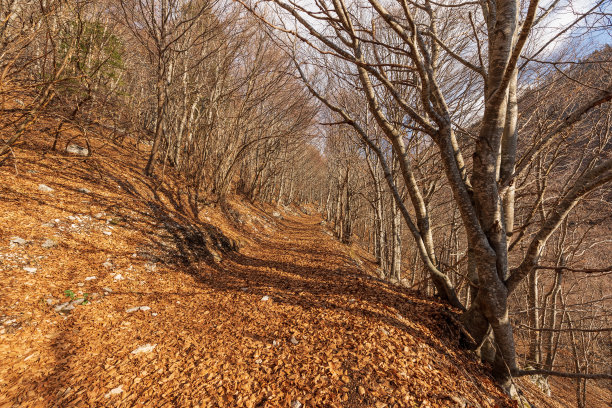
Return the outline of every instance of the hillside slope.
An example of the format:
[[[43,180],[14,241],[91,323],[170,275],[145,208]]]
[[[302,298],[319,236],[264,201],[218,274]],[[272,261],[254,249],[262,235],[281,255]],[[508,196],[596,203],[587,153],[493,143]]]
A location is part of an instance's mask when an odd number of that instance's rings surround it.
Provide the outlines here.
[[[366,254],[336,242],[320,223],[320,217],[291,210],[278,213],[235,200],[226,211],[208,208],[197,221],[191,219],[176,185],[155,186],[139,172],[142,167],[134,146],[119,147],[92,140],[93,156],[87,158],[61,153],[45,154],[49,142],[43,136],[34,144],[25,144],[16,150],[16,167],[0,166],[0,277],[3,287],[0,308],[0,406],[45,406],[356,407],[500,407],[515,406],[496,388],[483,366],[457,345],[457,329],[446,306],[372,277]]]

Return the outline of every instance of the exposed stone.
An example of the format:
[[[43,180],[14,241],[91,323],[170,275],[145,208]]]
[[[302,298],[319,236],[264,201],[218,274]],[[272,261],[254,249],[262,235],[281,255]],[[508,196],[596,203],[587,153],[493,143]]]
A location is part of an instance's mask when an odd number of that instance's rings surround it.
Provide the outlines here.
[[[37,272],[37,268],[33,267],[24,267],[23,270],[31,274],[35,274]]]
[[[39,184],[38,189],[39,191],[49,193],[54,191],[54,189],[44,184]]]
[[[80,156],[86,156],[89,154],[89,150],[86,148],[75,144],[71,144],[67,146],[65,151],[68,153]]]
[[[92,192],[89,189],[82,187],[77,190],[77,191],[84,194],[89,194]]]
[[[51,239],[46,239],[41,246],[46,249],[49,249],[54,247],[57,246],[57,242],[55,240]]]
[[[151,352],[155,349],[156,345],[157,344],[146,344],[144,345],[139,347],[132,351],[131,354],[134,354],[147,353]]]
[[[28,242],[24,239],[20,237],[16,236],[12,237],[11,236],[10,242],[11,244],[18,245],[26,245],[27,243]]]
[[[105,396],[107,398],[109,398],[115,395],[118,395],[124,392],[123,391],[121,384],[119,387],[114,388],[108,392]]]
[[[263,296],[261,299],[261,301],[268,301],[270,299],[269,296],[265,295],[267,296]]]

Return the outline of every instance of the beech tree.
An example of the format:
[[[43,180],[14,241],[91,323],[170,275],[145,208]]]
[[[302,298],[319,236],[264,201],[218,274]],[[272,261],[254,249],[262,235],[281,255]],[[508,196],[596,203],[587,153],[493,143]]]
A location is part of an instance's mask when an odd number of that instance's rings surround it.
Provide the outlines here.
[[[515,182],[539,153],[556,140],[594,108],[612,99],[611,82],[587,90],[585,96],[556,119],[555,123],[520,156],[517,147],[521,140],[518,122],[519,71],[530,58],[522,57],[535,27],[557,7],[557,1],[543,7],[535,0],[524,5],[517,0],[460,3],[447,5],[429,1],[377,1],[349,2],[342,0],[305,4],[294,1],[274,0],[279,19],[267,18],[268,24],[281,32],[281,42],[293,37],[309,47],[306,52],[291,46],[298,70],[313,94],[355,131],[379,158],[390,190],[416,243],[421,260],[430,274],[440,296],[464,311],[463,320],[477,346],[485,344],[490,332],[494,341],[491,356],[494,374],[507,389],[511,388],[511,375],[524,374],[517,365],[513,329],[509,316],[509,296],[538,264],[547,242],[580,199],[612,181],[612,160],[601,155],[593,159],[591,166],[572,181],[533,235],[521,259],[511,266],[508,254],[508,242],[514,230]],[[438,261],[434,244],[431,223],[423,191],[419,186],[406,144],[415,133],[426,135],[436,146],[445,177],[460,215],[473,271],[470,279],[474,294],[467,308],[460,301],[453,283]],[[328,79],[315,79],[305,63],[317,52],[319,56],[318,67],[335,69],[329,76],[357,78],[359,93],[367,103],[370,113],[398,156],[403,183],[408,193],[412,214],[402,200],[388,163],[381,149],[372,142],[360,117],[323,88]],[[461,142],[465,112],[459,107],[471,101],[480,101],[483,110],[471,119],[478,121],[471,149]],[[393,109],[400,109],[402,113],[399,123],[393,116]],[[248,6],[256,14],[261,8],[254,4]],[[471,161],[465,158],[471,150]]]

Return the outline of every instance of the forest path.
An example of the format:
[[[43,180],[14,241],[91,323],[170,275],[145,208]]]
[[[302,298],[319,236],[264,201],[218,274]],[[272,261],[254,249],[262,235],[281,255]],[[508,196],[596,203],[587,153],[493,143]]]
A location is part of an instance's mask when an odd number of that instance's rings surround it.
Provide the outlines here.
[[[163,189],[151,190],[140,172],[142,163],[41,157],[37,150],[22,158],[21,172],[0,168],[0,281],[4,284],[0,301],[0,407],[68,406],[225,407],[456,407],[468,402],[483,407],[510,405],[475,358],[458,347],[458,329],[449,318],[449,307],[400,287],[385,283],[365,272],[372,266],[359,256],[361,250],[337,242],[315,216],[288,209],[274,218],[272,210],[237,202],[232,216],[217,210],[203,211],[201,223],[192,223],[179,210],[182,206]],[[211,241],[205,238],[223,233],[243,243],[238,251],[224,251],[218,263],[205,256]],[[54,191],[39,187],[43,183]]]

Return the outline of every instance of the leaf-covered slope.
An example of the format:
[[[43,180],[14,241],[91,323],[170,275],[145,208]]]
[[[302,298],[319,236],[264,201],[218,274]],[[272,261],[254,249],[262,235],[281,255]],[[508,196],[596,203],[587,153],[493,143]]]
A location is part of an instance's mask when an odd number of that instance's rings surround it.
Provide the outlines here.
[[[18,168],[0,167],[0,278],[3,288],[0,300],[0,406],[47,406],[360,407],[503,407],[512,405],[498,389],[475,358],[457,346],[457,329],[446,306],[402,288],[385,283],[368,274],[369,262],[356,255],[359,251],[337,243],[325,230],[317,216],[289,210],[278,213],[236,201],[228,211],[207,209],[197,222],[188,217],[185,202],[172,185],[155,186],[139,172],[142,166],[133,147],[119,148],[94,141],[94,155],[90,159],[59,153],[43,155],[44,139],[37,145],[25,145],[17,150]],[[42,183],[54,191],[39,188]]]

